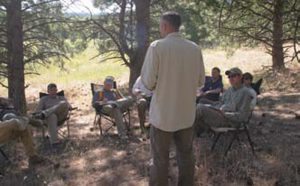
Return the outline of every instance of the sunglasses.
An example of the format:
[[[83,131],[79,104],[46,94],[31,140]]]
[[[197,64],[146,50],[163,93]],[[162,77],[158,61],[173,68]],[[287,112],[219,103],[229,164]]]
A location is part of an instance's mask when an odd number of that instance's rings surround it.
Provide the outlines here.
[[[240,76],[239,74],[233,74],[228,76],[229,79],[234,78]]]

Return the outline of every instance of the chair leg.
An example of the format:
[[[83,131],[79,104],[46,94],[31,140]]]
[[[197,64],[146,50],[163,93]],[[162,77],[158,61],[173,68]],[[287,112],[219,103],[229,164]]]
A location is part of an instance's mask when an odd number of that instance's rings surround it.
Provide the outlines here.
[[[128,120],[126,120],[127,128],[128,131],[130,131],[130,110],[127,111]]]
[[[46,140],[45,129],[46,128],[42,127],[42,137],[44,143]]]
[[[101,135],[103,135],[102,124],[102,118],[100,114],[98,117],[98,121],[97,122],[99,126],[100,134]]]
[[[0,152],[5,159],[9,161],[9,159],[2,149],[0,147]]]
[[[226,157],[228,152],[230,149],[234,141],[237,137],[238,133],[238,131],[235,131],[231,140],[228,147],[227,148],[224,154],[224,157]]]
[[[211,148],[211,152],[213,152],[214,148],[215,148],[216,144],[220,137],[222,133],[218,133],[214,140]]]
[[[128,123],[130,129],[131,123],[131,117],[130,110],[128,110]]]
[[[97,114],[95,114],[93,125],[93,127],[96,127],[97,125]]]
[[[67,122],[67,136],[69,139],[70,135],[70,131],[69,121],[69,119]]]
[[[245,128],[246,136],[247,134],[248,141],[250,145],[253,155],[255,155],[254,147],[253,142],[251,139],[250,134],[247,128]]]
[[[242,145],[241,142],[240,138],[237,134],[236,140],[237,139],[238,144],[241,146]]]

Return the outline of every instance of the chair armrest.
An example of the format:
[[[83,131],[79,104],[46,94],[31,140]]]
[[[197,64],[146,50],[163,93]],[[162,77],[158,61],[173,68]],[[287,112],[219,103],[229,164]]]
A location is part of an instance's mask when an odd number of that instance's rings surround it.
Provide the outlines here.
[[[69,111],[77,110],[79,108],[77,107],[73,107],[69,108]]]

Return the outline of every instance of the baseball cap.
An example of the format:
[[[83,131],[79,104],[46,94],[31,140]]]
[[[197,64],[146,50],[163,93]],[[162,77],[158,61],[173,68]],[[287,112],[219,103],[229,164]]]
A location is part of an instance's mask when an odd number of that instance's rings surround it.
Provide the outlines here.
[[[233,67],[235,68],[231,68],[231,69],[226,71],[225,74],[228,75],[237,74],[242,75],[243,74],[241,70],[237,67]]]
[[[105,79],[104,83],[113,84],[114,82],[114,77],[112,76],[107,76]]]

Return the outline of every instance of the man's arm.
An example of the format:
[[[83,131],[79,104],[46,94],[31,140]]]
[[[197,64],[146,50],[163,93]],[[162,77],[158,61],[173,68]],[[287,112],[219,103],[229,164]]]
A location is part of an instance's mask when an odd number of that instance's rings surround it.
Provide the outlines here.
[[[103,99],[100,94],[100,92],[95,92],[94,96],[93,94],[92,104],[94,107],[96,103],[100,103]]]
[[[70,104],[65,96],[64,97],[63,95],[61,99],[67,103],[69,108],[72,108],[71,104]]]
[[[137,79],[133,86],[132,90],[132,94],[134,95],[138,95],[141,91],[139,85],[139,81],[142,81],[139,79]]]
[[[146,55],[145,58],[144,64],[142,68],[141,75],[141,79],[145,87],[150,90],[154,90],[157,82],[158,71],[159,67],[159,62],[158,55],[155,49],[155,44],[152,43],[149,47]]]
[[[120,99],[124,98],[123,94],[118,90],[116,90],[115,93],[117,100]]]
[[[205,92],[205,94],[214,94],[221,93],[222,88],[221,90],[221,88],[217,88],[217,89],[210,90]]]
[[[39,112],[45,109],[44,107],[45,97],[41,98],[35,110],[35,112]]]

